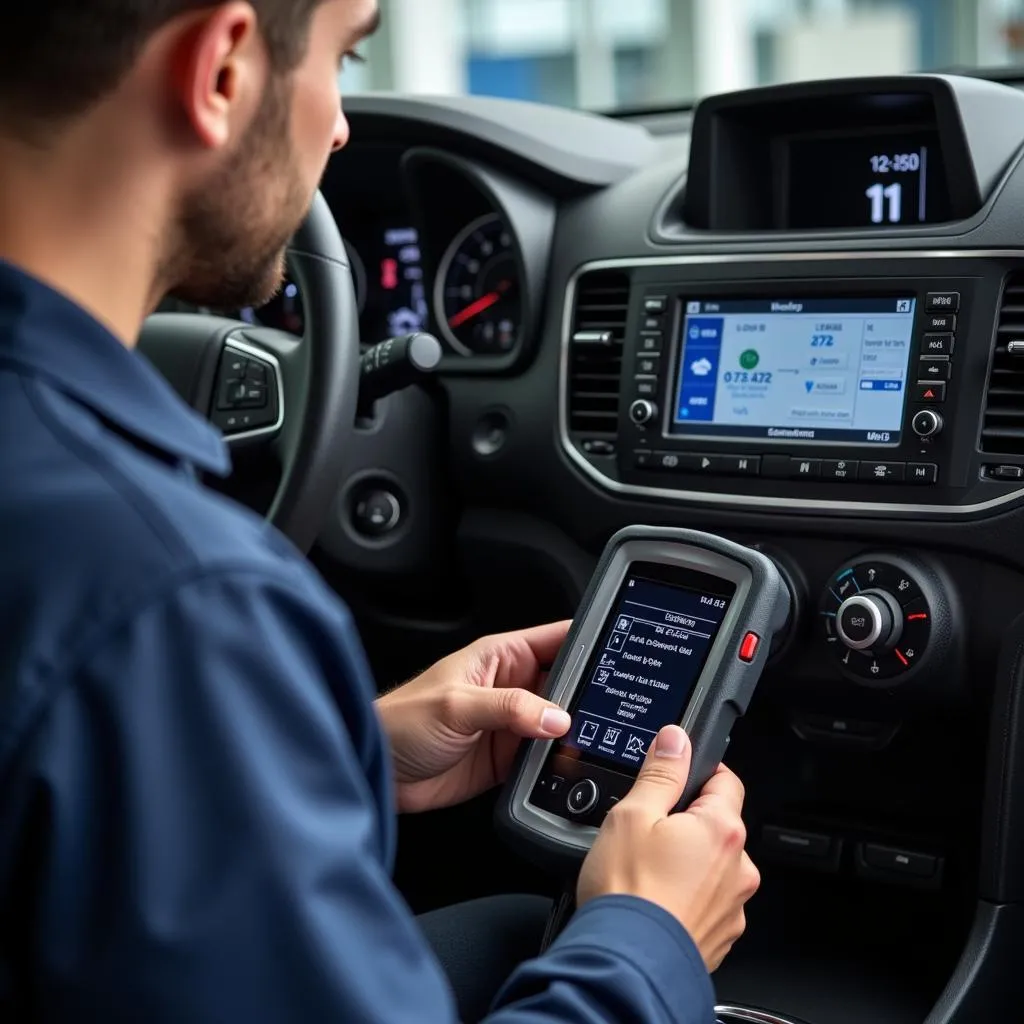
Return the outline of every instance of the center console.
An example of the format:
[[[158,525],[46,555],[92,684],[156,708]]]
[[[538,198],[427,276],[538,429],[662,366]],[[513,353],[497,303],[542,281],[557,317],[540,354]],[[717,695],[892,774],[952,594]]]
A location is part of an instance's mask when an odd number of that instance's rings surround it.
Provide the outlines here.
[[[1018,437],[1014,404],[1024,391],[1024,321],[1014,304],[1019,258],[1014,253],[888,252],[775,255],[769,262],[750,256],[669,257],[583,267],[568,289],[561,435],[567,452],[598,484],[615,493],[763,509],[807,508],[820,512],[961,516],[993,511],[1024,498],[1024,446]],[[590,415],[604,399],[604,420]]]

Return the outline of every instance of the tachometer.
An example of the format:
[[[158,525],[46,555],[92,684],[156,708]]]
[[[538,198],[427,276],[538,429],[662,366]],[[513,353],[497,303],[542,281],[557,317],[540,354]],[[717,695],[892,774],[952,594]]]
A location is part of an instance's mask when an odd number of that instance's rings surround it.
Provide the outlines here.
[[[522,324],[522,304],[519,269],[511,233],[500,215],[491,214],[474,221],[458,234],[442,259],[435,287],[435,312],[441,333],[452,349],[465,356],[506,354],[516,348]]]

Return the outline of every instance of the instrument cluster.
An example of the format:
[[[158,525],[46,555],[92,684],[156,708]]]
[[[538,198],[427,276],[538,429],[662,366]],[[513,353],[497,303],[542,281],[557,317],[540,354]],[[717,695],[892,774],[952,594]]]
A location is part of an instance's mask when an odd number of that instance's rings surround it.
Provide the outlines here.
[[[357,238],[345,237],[360,314],[361,338],[363,345],[418,331],[434,331],[452,356],[468,358],[478,355],[504,355],[516,349],[523,321],[520,275],[512,231],[499,213],[492,213],[473,219],[449,241],[432,283],[427,281],[418,231],[410,222],[389,218]],[[287,275],[277,294],[264,306],[223,311],[228,315],[252,324],[302,336],[305,326],[301,291],[297,282]],[[168,300],[160,307],[163,312],[215,312]]]

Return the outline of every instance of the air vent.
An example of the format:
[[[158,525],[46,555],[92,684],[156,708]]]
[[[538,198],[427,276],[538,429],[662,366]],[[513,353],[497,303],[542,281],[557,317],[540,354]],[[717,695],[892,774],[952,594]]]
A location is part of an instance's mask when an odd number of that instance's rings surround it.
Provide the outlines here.
[[[991,374],[989,382],[980,448],[985,452],[1003,455],[1024,455],[1024,272],[1015,272],[1007,276],[1001,302]]]
[[[583,275],[578,279],[570,345],[569,388],[569,426],[573,432],[612,437],[617,433],[622,357],[629,301],[630,283],[628,275],[620,271],[594,271]]]

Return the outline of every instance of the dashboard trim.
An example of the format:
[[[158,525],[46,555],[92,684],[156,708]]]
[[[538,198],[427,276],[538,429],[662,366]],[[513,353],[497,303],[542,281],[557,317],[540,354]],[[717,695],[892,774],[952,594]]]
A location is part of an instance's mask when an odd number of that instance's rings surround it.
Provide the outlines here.
[[[272,365],[277,386],[278,408],[278,415],[274,424],[235,434],[224,435],[224,439],[229,445],[278,434],[284,424],[285,412],[285,400],[282,376],[281,362],[275,355],[247,342],[238,340],[232,335],[224,344],[225,350],[231,350]]]
[[[925,515],[943,518],[956,518],[995,511],[1024,501],[1024,486],[983,502],[961,505],[840,500],[717,493],[624,483],[614,479],[589,462],[572,442],[569,431],[567,384],[569,370],[573,312],[579,278],[587,273],[600,270],[703,265],[734,265],[766,262],[815,262],[853,260],[948,259],[1024,259],[1024,248],[1018,249],[904,249],[860,251],[854,250],[736,252],[602,259],[580,264],[571,275],[566,290],[559,361],[558,426],[559,442],[564,453],[589,479],[604,490],[620,496],[672,500],[695,505],[827,513],[874,513],[886,515]]]

